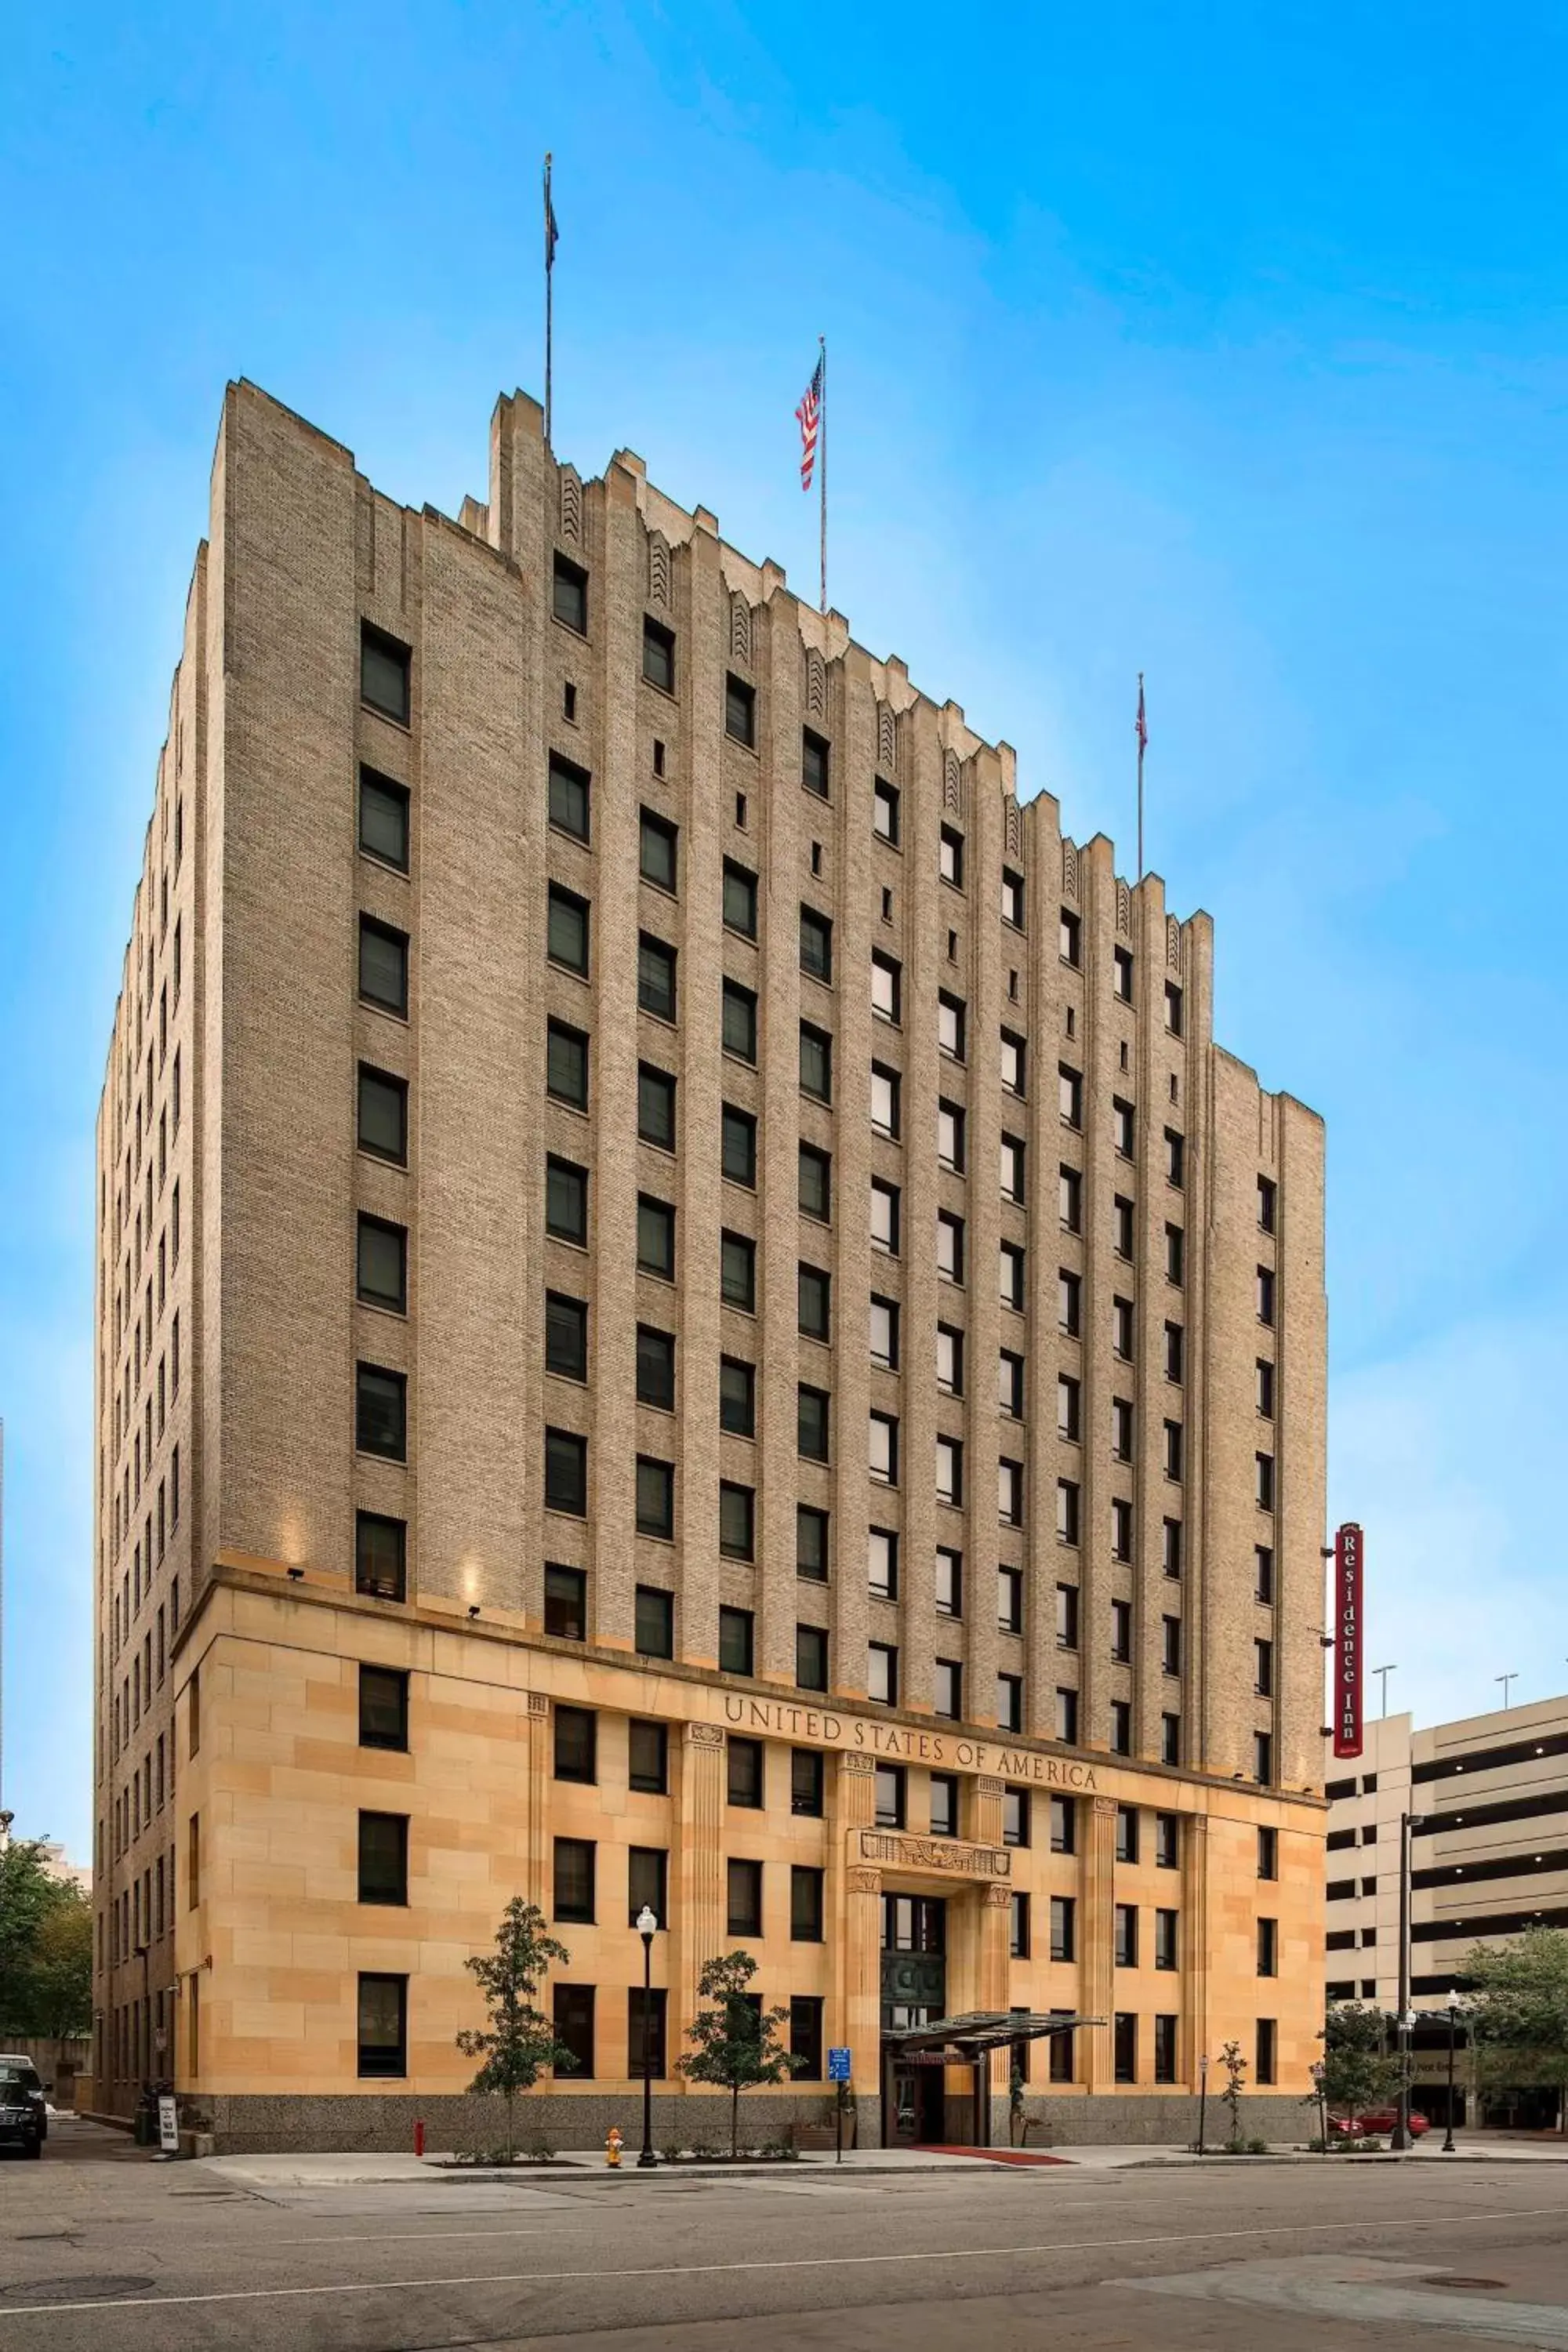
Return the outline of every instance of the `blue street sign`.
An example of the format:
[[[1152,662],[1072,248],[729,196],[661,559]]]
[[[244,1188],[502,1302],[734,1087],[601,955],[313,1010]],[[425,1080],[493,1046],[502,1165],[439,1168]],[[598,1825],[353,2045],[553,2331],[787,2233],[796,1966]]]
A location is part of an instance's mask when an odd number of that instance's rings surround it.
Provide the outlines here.
[[[831,2046],[827,2054],[827,2079],[836,2082],[848,2082],[851,2077],[851,2050],[845,2046]]]

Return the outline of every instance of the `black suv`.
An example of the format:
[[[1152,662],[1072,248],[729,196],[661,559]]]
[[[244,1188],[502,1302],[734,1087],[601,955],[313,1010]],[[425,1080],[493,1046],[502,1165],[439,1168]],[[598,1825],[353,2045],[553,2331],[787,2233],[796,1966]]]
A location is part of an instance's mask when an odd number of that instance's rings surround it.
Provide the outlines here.
[[[47,2131],[47,2113],[45,2086],[32,2061],[25,2055],[0,2054],[0,2148],[16,2143],[26,2158],[40,2158]]]

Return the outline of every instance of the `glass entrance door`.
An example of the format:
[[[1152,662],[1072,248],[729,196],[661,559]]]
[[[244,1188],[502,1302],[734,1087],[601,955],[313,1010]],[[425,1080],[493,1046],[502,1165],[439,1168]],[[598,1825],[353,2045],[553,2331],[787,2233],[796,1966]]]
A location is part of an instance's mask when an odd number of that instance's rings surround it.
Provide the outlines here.
[[[945,1900],[938,1897],[889,1894],[883,1896],[881,1973],[881,2023],[885,2034],[935,2022],[946,2013],[945,1943]],[[945,2138],[944,2066],[925,2057],[901,2057],[893,2046],[885,2043],[883,2097],[884,2145],[941,2144]]]

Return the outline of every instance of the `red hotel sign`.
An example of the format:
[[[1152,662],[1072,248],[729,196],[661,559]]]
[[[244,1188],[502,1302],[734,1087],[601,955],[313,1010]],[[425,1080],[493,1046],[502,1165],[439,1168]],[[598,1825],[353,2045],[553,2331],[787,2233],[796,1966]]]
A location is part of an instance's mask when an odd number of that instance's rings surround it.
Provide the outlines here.
[[[1363,1535],[1358,1523],[1345,1523],[1337,1531],[1334,1550],[1334,1634],[1335,1647],[1333,1751],[1336,1758],[1356,1758],[1363,1753]]]

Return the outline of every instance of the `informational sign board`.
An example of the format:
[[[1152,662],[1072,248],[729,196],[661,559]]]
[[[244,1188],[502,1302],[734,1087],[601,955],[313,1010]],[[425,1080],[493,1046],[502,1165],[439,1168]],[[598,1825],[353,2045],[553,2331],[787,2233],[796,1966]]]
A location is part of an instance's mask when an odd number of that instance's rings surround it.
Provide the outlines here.
[[[827,2055],[827,2080],[847,2083],[851,2079],[851,2050],[846,2046],[830,2046]]]
[[[1334,1639],[1335,1643],[1333,1750],[1336,1759],[1360,1758],[1363,1748],[1363,1534],[1359,1523],[1345,1523],[1337,1531],[1334,1549]]]
[[[177,2105],[175,2096],[165,2094],[158,2096],[159,2142],[161,2150],[165,2154],[177,2155],[179,2148]]]

